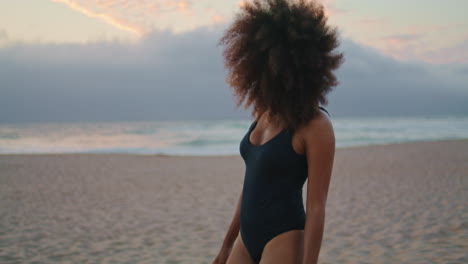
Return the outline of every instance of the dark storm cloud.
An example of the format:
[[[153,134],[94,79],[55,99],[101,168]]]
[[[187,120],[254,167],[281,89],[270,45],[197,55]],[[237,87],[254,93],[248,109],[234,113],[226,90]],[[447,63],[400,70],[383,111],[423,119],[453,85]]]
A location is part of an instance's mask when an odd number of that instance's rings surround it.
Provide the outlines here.
[[[155,32],[147,36],[140,44],[98,43],[83,45],[62,44],[58,45],[21,45],[0,49],[0,122],[47,121],[88,121],[241,118],[249,118],[248,110],[235,109],[232,92],[226,84],[220,48],[216,46],[223,29],[210,30],[204,27],[191,32],[178,35],[167,32]],[[345,39],[341,48],[345,53],[346,61],[337,73],[340,83],[329,95],[330,102],[327,106],[333,116],[375,115],[468,114],[468,107],[465,103],[468,99],[467,78],[459,72],[466,72],[466,65],[455,66],[443,72],[429,65],[400,63],[384,56],[374,50]]]
[[[468,115],[468,106],[465,102],[468,98],[468,80],[467,76],[460,75],[458,71],[464,67],[460,65],[441,66],[417,63],[406,63],[394,60],[381,54],[373,49],[359,45],[349,40],[344,40],[343,47],[347,61],[337,72],[341,84],[329,96],[331,110],[340,115],[378,116],[382,115],[386,116],[395,115],[399,116],[422,115]]]

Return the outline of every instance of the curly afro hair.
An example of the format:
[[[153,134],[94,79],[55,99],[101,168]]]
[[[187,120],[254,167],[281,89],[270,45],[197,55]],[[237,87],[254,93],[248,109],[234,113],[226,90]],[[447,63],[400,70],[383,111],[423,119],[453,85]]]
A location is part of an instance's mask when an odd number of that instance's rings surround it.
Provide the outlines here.
[[[250,3],[245,1],[241,7],[241,12],[237,14],[232,25],[225,32],[217,45],[226,45],[223,51],[225,67],[229,72],[226,80],[233,89],[237,99],[236,106],[238,107],[247,99],[244,109],[254,104],[252,115],[255,119],[265,112],[269,113],[267,118],[295,129],[319,113],[318,104],[327,105],[328,101],[325,96],[338,82],[332,71],[338,68],[344,60],[342,53],[332,52],[339,44],[337,40],[337,29],[326,25],[327,19],[324,13],[323,5],[311,0],[254,0]]]

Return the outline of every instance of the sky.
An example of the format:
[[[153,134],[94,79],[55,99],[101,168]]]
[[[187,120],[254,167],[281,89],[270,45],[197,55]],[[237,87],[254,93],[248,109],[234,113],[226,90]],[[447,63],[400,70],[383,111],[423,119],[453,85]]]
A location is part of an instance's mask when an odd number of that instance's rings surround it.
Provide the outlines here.
[[[162,0],[158,1],[136,0],[16,0],[12,1],[0,1],[0,122],[36,122],[104,120],[201,119],[247,117],[246,111],[235,110],[232,95],[225,81],[220,47],[215,44],[244,2],[237,0]],[[338,28],[342,45],[340,49],[345,52],[345,64],[336,72],[340,83],[329,96],[329,110],[336,116],[394,115],[434,115],[439,114],[468,115],[468,19],[464,11],[468,9],[468,1],[462,0],[435,1],[431,0],[394,1],[374,0],[325,0],[320,2],[324,4],[330,23]]]

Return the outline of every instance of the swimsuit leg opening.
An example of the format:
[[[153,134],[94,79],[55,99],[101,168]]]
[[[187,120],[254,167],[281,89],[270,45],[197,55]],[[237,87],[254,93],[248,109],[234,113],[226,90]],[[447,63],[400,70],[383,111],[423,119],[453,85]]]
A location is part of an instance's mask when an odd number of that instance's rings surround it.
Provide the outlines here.
[[[251,259],[254,263],[259,264],[260,260],[260,255],[258,258],[253,254],[252,249],[249,245],[249,241],[245,241],[243,233],[241,228],[240,233],[241,237],[247,251]]]
[[[260,257],[259,262],[261,258],[261,257],[266,246],[269,242],[278,236],[287,232],[295,230],[304,230],[304,228],[295,226],[296,227],[291,227],[282,229],[275,232],[269,236],[263,244],[260,255]]]

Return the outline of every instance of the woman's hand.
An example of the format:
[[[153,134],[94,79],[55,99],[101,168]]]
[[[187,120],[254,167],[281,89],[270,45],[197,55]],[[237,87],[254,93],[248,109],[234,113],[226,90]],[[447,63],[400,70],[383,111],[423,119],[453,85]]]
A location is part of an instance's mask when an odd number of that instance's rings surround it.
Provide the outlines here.
[[[228,258],[231,252],[232,248],[233,247],[222,247],[215,259],[213,260],[212,264],[226,264]]]

